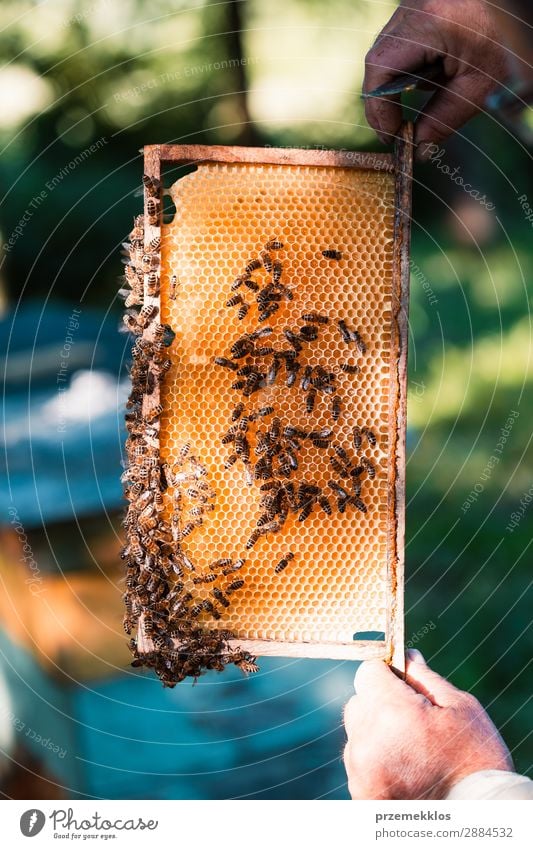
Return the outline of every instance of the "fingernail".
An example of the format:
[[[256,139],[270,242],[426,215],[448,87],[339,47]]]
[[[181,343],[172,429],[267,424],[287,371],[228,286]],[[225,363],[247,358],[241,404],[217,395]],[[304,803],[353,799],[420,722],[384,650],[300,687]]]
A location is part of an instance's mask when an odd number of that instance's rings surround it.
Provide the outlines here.
[[[409,649],[407,652],[407,659],[412,662],[425,664],[425,658],[419,650],[415,649]]]

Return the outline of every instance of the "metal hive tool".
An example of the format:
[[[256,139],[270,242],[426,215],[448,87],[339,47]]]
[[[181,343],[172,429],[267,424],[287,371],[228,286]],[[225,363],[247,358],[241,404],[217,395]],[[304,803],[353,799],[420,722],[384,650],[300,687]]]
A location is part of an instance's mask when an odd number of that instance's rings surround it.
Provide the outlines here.
[[[131,289],[126,323],[137,335],[130,406],[126,494],[131,504],[126,518],[128,579],[126,628],[131,634],[136,663],[153,666],[166,685],[232,661],[246,671],[254,671],[256,654],[361,659],[378,656],[403,669],[403,560],[404,460],[411,155],[410,128],[407,124],[393,154],[155,145],[145,149],[145,214],[132,233],[128,279]],[[172,222],[161,224],[162,171],[174,179],[168,190],[177,209]]]

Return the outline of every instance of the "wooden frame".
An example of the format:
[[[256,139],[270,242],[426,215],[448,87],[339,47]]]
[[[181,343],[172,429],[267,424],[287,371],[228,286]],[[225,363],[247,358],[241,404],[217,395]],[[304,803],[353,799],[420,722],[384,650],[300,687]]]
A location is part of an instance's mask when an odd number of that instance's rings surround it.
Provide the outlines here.
[[[389,480],[387,567],[388,618],[386,640],[361,640],[348,643],[294,643],[259,640],[240,640],[234,642],[250,654],[361,660],[376,658],[384,659],[400,672],[404,671],[404,627],[403,622],[405,474],[405,459],[409,278],[409,259],[412,159],[412,125],[405,123],[399,133],[393,153],[369,153],[350,151],[210,146],[200,145],[152,145],[144,148],[144,174],[160,181],[166,166],[206,162],[249,163],[320,166],[385,171],[395,175],[395,203],[392,292],[390,403],[390,454],[394,461],[389,464]],[[146,188],[144,197],[145,215],[145,249],[153,254],[150,244],[161,235],[160,222],[153,224],[147,210],[147,201],[155,195]],[[143,414],[147,414],[153,406],[160,403],[159,386],[143,400]],[[150,295],[146,273],[144,291],[144,303],[160,307],[159,295]]]

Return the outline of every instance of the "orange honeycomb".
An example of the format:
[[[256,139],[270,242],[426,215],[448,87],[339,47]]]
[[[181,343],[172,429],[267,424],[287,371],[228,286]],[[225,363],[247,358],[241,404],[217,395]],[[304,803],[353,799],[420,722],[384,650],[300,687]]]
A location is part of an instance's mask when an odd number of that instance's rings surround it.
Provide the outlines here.
[[[239,639],[350,644],[356,632],[378,631],[388,635],[387,555],[389,447],[392,265],[395,175],[384,171],[302,166],[206,163],[174,183],[169,191],[177,209],[173,222],[161,227],[161,317],[177,334],[168,352],[172,364],[161,383],[160,461],[179,471],[188,464],[179,454],[196,457],[206,471],[205,482],[212,493],[213,507],[181,544],[199,573],[208,573],[213,560],[247,558],[239,573],[217,578],[216,582],[192,586],[192,575],[185,576],[195,597],[213,600],[213,589],[225,590],[237,577],[245,584],[227,596],[231,606],[221,607],[218,620],[204,610],[197,621],[212,629],[231,629]],[[300,520],[301,510],[289,513],[280,531],[262,535],[252,548],[245,547],[261,515],[262,480],[255,479],[240,457],[229,469],[225,466],[235,444],[222,444],[237,403],[245,403],[244,415],[271,406],[275,412],[257,419],[247,436],[254,464],[259,460],[257,431],[266,431],[279,416],[281,430],[288,426],[308,432],[333,429],[331,441],[357,465],[364,456],[376,470],[373,478],[365,471],[360,477],[360,495],[367,512],[351,506],[341,514],[330,480],[344,485],[332,467],[333,447],[318,449],[310,439],[302,439],[291,481],[311,481],[327,495],[333,509],[330,516],[315,503],[309,516]],[[259,344],[279,350],[289,348],[284,331],[301,329],[309,312],[327,316],[328,324],[315,323],[319,337],[304,344],[298,358],[302,367],[293,385],[287,388],[287,370],[248,397],[231,387],[239,376],[214,362],[217,357],[231,358],[230,349],[242,335],[268,325],[273,330]],[[281,281],[293,298],[283,298],[276,313],[259,324],[255,293],[244,286],[232,290],[232,284],[271,239],[284,244],[270,255],[282,263]],[[319,366],[335,378],[335,394],[317,393],[313,411],[308,413],[302,375],[306,365]],[[365,350],[344,340],[338,321],[359,332]],[[236,293],[251,304],[244,319],[236,316],[241,305],[225,306]],[[354,442],[354,429],[368,427],[375,434],[375,446],[363,435],[360,449]],[[272,274],[262,266],[250,275],[261,288],[268,284]],[[165,492],[165,519],[172,524],[173,487]],[[340,399],[340,414],[336,421],[331,411],[335,395]],[[275,567],[289,551],[295,556],[281,569]],[[340,251],[340,259],[322,255],[327,250]],[[342,370],[342,365],[359,367],[355,375]]]

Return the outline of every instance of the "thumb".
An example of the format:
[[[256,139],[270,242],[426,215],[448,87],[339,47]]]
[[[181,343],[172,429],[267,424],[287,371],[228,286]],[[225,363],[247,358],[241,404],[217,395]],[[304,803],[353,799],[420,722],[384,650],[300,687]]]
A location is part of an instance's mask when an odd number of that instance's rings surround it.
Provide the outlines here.
[[[405,684],[387,665],[384,661],[378,660],[370,660],[363,662],[358,668],[354,680],[354,687],[357,695],[361,695],[374,696],[379,699],[385,698],[387,694],[398,693],[409,691]]]
[[[415,690],[423,695],[435,705],[445,707],[456,703],[461,692],[444,678],[428,667],[422,654],[416,650],[410,650],[407,655],[406,676],[406,682]]]

